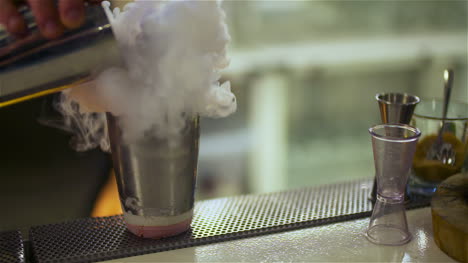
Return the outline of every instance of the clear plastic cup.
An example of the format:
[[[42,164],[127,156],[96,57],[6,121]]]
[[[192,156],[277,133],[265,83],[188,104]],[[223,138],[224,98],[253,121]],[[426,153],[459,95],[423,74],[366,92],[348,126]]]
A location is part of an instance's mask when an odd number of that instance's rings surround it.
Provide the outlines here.
[[[443,136],[444,143],[450,143],[455,153],[455,162],[453,165],[445,164],[437,160],[428,160],[426,155],[428,150],[435,141],[442,126],[442,117],[443,101],[436,99],[423,99],[415,111],[411,121],[411,125],[418,128],[423,133],[417,145],[414,159],[412,172],[410,177],[409,186],[410,193],[415,193],[430,196],[435,192],[439,183],[453,175],[468,170],[468,104],[463,102],[451,101],[449,105]]]

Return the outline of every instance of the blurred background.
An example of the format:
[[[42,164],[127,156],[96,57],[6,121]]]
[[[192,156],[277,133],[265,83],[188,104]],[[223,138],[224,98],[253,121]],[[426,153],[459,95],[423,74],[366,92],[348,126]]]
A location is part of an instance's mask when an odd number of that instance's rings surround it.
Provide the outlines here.
[[[443,69],[450,66],[456,70],[452,99],[468,102],[467,67],[467,16],[468,2],[464,1],[228,1],[224,3],[233,40],[230,52],[232,62],[224,77],[232,82],[232,87],[238,98],[238,112],[230,118],[218,120],[203,119],[200,154],[199,199],[237,194],[275,191],[306,186],[312,186],[371,176],[374,171],[370,139],[367,129],[381,120],[374,94],[381,92],[405,92],[425,98],[436,97],[443,98]]]
[[[370,140],[367,129],[380,120],[375,94],[381,92],[407,92],[424,98],[442,97],[443,86],[442,71],[448,66],[455,68],[455,79],[452,99],[468,102],[467,63],[468,1],[317,1],[224,1],[232,41],[230,48],[231,66],[224,72],[223,78],[230,81],[238,100],[238,111],[226,119],[202,119],[202,126],[196,199],[201,200],[250,193],[261,193],[313,186],[372,176],[374,172]],[[85,153],[75,153],[68,146],[70,135],[58,130],[40,125],[38,121],[45,111],[49,110],[53,98],[49,96],[9,107],[0,110],[1,137],[0,197],[4,206],[0,215],[0,231],[62,221],[89,216],[99,193],[108,180],[110,167],[109,156],[97,150]]]

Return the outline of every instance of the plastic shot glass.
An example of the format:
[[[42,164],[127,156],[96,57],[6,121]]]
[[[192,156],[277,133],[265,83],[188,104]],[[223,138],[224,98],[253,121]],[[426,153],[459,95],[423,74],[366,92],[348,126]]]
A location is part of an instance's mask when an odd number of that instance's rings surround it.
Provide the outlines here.
[[[366,234],[367,237],[370,242],[381,245],[401,245],[411,241],[411,235],[408,229],[404,204],[405,198],[405,190],[415,151],[417,142],[421,134],[418,129],[404,124],[381,124],[370,128],[369,131],[372,137],[372,144],[376,174],[377,190],[377,198]]]

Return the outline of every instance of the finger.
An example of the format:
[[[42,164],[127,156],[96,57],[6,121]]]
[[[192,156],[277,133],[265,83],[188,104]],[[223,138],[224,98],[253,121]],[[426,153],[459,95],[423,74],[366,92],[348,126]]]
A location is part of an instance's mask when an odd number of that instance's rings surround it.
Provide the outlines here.
[[[42,34],[47,38],[56,38],[62,34],[64,29],[60,22],[58,13],[56,9],[54,4],[54,0],[28,0],[28,2],[36,20],[36,22]]]
[[[9,0],[0,0],[0,24],[4,25],[8,32],[15,35],[24,35],[27,31],[26,23],[23,18],[17,10],[16,6]]]
[[[59,0],[59,12],[62,23],[68,28],[72,29],[78,27],[84,22],[85,18],[85,11],[84,4],[83,0]]]
[[[90,3],[91,4],[98,4],[102,2],[104,0],[87,0],[86,2]]]

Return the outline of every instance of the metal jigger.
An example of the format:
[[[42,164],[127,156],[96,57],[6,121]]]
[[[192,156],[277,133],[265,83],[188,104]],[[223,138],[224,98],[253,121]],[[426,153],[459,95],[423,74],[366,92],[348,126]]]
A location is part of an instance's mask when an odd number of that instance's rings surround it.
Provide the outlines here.
[[[420,101],[419,97],[403,93],[384,93],[382,94],[377,94],[375,98],[378,102],[381,115],[381,119],[382,123],[394,123],[409,124],[411,120],[414,110],[416,106]]]
[[[389,123],[394,123],[409,124],[411,120],[416,105],[420,102],[420,98],[416,96],[403,93],[384,93],[378,94],[375,97],[378,102],[381,118],[382,123],[386,124]],[[376,191],[377,185],[376,178],[374,178],[374,182],[371,194],[368,199],[374,203],[376,199]]]
[[[366,234],[368,239],[373,243],[381,245],[401,245],[407,243],[411,238],[407,223],[404,204],[405,190],[416,147],[417,142],[421,134],[418,129],[404,124],[381,124],[370,128],[369,131],[372,137],[372,144],[377,181],[377,198]]]

